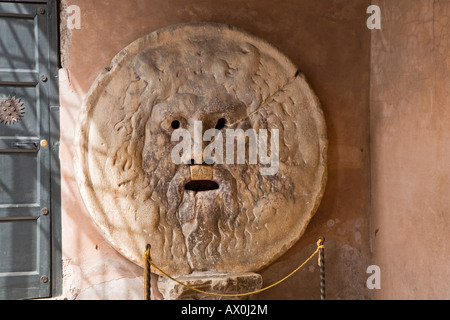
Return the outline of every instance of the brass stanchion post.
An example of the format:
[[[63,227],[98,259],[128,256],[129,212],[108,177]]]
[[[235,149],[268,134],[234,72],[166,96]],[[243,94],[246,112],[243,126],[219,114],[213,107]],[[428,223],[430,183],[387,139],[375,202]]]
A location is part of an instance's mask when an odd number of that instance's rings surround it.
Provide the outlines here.
[[[319,259],[320,263],[319,267],[320,275],[320,290],[321,300],[325,300],[325,262],[324,249],[322,246],[319,250]],[[325,238],[322,236],[319,237],[320,241],[320,245],[323,246],[324,244]]]
[[[150,253],[151,245],[149,244],[147,244],[146,249],[146,253],[145,270],[144,275],[145,273],[145,280],[144,278],[145,284],[145,300],[151,300],[151,274]]]

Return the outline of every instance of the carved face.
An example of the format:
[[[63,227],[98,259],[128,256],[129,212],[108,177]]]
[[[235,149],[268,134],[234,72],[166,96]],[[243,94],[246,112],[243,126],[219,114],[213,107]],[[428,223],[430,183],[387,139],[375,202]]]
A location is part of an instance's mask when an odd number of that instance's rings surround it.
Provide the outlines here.
[[[324,188],[326,175],[326,135],[323,117],[317,100],[305,81],[286,57],[265,42],[225,26],[213,24],[188,24],[158,31],[131,44],[114,59],[111,71],[101,75],[88,94],[80,124],[78,165],[80,190],[94,220],[104,235],[119,252],[140,265],[145,243],[152,243],[152,259],[164,269],[174,275],[187,274],[194,271],[236,272],[255,271],[274,260],[298,240],[318,206]],[[225,135],[226,130],[279,130],[279,167],[274,175],[261,175],[261,163],[252,163],[247,155],[245,163],[194,163],[195,152],[184,152],[182,164],[173,163],[171,153],[178,142],[171,139],[175,130],[184,129],[196,137],[196,124],[201,123],[201,137],[206,130],[215,128]],[[199,147],[203,151],[210,142],[205,140]],[[223,139],[223,150],[227,149],[226,139]]]
[[[213,266],[217,257],[220,253],[221,235],[232,230],[240,208],[237,196],[237,185],[236,180],[227,167],[221,165],[201,163],[195,165],[193,149],[186,153],[183,163],[176,165],[171,159],[171,153],[176,143],[171,141],[171,136],[175,130],[183,128],[190,132],[190,137],[194,137],[195,122],[200,123],[204,129],[215,128],[224,130],[227,123],[232,123],[246,117],[246,107],[241,103],[230,98],[218,101],[191,94],[175,94],[174,96],[154,106],[145,129],[145,141],[142,152],[142,161],[143,170],[149,182],[148,187],[161,202],[160,206],[165,212],[165,218],[171,229],[181,230],[186,248],[187,261],[192,270],[206,270]],[[203,129],[199,134],[203,136]]]

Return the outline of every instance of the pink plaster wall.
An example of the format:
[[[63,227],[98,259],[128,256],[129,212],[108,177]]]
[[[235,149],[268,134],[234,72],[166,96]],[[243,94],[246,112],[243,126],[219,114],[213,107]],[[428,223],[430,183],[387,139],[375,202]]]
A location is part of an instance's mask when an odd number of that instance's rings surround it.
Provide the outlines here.
[[[450,299],[450,269],[448,265],[450,254],[449,236],[450,232],[450,34],[450,2],[441,0],[423,0],[417,1],[399,0],[393,1],[379,0],[373,2],[380,6],[382,15],[382,28],[372,33],[370,120],[371,142],[371,185],[373,256],[373,263],[379,265],[381,270],[381,290],[376,290],[375,299]]]
[[[64,293],[70,299],[140,298],[142,293],[142,269],[121,256],[107,243],[95,228],[79,194],[73,171],[74,137],[79,109],[87,91],[96,77],[120,50],[136,39],[164,26],[191,21],[211,21],[234,25],[265,39],[285,53],[303,72],[318,96],[323,107],[328,128],[329,144],[328,184],[320,207],[301,240],[275,263],[261,271],[265,285],[273,283],[289,273],[314,251],[318,235],[326,236],[326,258],[327,298],[332,299],[369,299],[373,293],[366,288],[366,268],[371,263],[369,218],[370,200],[369,111],[370,67],[370,31],[366,27],[368,0],[285,0],[281,1],[263,0],[201,0],[195,1],[173,0],[106,0],[100,1],[78,0],[64,0],[65,5],[78,5],[81,10],[81,29],[61,32],[63,67],[61,74],[61,144],[64,276]],[[256,297],[262,299],[320,299],[319,276],[317,265],[313,261],[286,282]],[[124,290],[110,290],[119,287]]]
[[[81,101],[97,75],[121,49],[137,38],[164,26],[188,21],[211,21],[233,24],[267,40],[283,51],[303,71],[322,103],[328,127],[329,141],[329,175],[327,188],[321,205],[302,239],[273,265],[261,271],[265,284],[273,283],[291,271],[313,251],[318,235],[326,235],[326,262],[327,296],[331,299],[365,299],[373,297],[379,299],[450,299],[450,269],[447,265],[450,255],[448,236],[450,229],[450,146],[450,2],[445,0],[318,0],[286,0],[277,2],[266,0],[200,0],[196,1],[168,0],[95,1],[81,0],[65,0],[63,4],[75,4],[81,8],[81,29],[61,32],[63,67],[60,74],[61,98],[61,136],[64,296],[71,299],[142,299],[142,269],[121,256],[105,241],[94,226],[79,194],[73,171],[73,140]],[[281,285],[259,295],[259,299],[318,299],[318,269],[312,263]],[[371,264],[379,265],[381,272],[381,289],[371,291],[366,288],[366,267]],[[368,30],[365,23],[368,16],[365,9],[372,3],[381,6],[381,30]]]

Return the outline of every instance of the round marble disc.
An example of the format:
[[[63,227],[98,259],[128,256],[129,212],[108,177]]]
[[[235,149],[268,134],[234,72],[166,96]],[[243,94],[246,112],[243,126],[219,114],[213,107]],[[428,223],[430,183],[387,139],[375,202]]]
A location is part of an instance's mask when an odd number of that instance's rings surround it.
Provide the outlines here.
[[[174,276],[200,271],[227,273],[255,271],[269,264],[284,253],[300,238],[319,205],[326,183],[326,163],[327,141],[324,117],[318,100],[302,74],[285,55],[265,41],[232,26],[210,23],[190,23],[161,29],[135,41],[125,48],[113,59],[110,70],[105,70],[93,84],[83,105],[77,133],[77,179],[84,202],[99,230],[115,249],[136,264],[143,265],[142,256],[147,243],[151,244],[152,260],[165,271]],[[175,135],[175,131],[191,135],[189,140]]]

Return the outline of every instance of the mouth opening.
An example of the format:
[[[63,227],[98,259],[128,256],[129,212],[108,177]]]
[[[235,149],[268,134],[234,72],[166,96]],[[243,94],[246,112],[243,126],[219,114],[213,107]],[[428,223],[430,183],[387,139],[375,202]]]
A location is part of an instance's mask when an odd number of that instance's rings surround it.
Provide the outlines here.
[[[219,188],[219,185],[215,182],[211,180],[193,180],[189,182],[185,185],[185,189],[197,192],[215,190]]]

